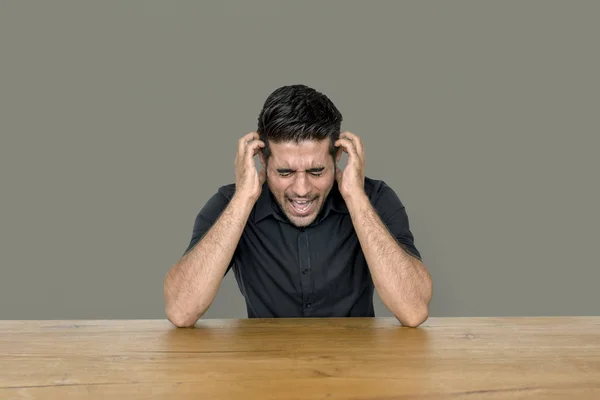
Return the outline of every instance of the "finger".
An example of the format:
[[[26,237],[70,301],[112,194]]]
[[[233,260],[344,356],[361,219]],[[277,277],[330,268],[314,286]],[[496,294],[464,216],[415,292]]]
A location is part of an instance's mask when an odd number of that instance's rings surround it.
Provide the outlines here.
[[[340,133],[340,138],[347,138],[355,142],[361,142],[361,138],[357,135],[353,133],[348,131],[343,131],[345,132]]]
[[[245,151],[246,151],[245,155],[250,162],[253,162],[253,157],[257,155],[260,150],[265,147],[265,145],[263,141],[256,139],[245,145]]]
[[[350,161],[350,157],[355,158],[353,157],[358,157],[357,151],[353,142],[345,138],[341,138],[335,142],[335,146],[340,148],[348,154]]]
[[[364,148],[362,139],[357,135],[351,132],[347,131],[344,131],[340,136],[340,137],[353,142],[357,151],[358,154],[363,154]]]
[[[335,177],[338,183],[340,182],[343,175],[343,173],[342,169],[338,168],[337,167]]]
[[[251,141],[259,139],[259,136],[257,132],[250,132],[238,139],[238,151],[239,155],[244,154],[247,143],[248,145]]]
[[[345,131],[340,134],[340,138],[346,139],[352,141],[355,145],[356,149],[359,154],[363,154],[363,143],[361,138],[357,135],[353,133],[348,131]]]
[[[255,139],[259,139],[259,136],[257,132],[253,131],[251,132],[250,132],[241,137],[240,140],[241,141],[249,142]]]
[[[259,153],[259,160],[263,169],[266,170],[267,167],[264,155],[264,153],[260,152]],[[264,149],[264,146],[263,147]]]
[[[266,169],[263,167],[260,172],[259,175],[259,179],[261,186],[263,185],[266,180]]]

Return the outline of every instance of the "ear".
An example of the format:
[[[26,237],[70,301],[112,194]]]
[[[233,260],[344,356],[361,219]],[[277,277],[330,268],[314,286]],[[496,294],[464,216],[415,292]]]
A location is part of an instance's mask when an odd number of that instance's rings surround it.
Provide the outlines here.
[[[343,152],[343,150],[341,146],[339,147],[338,147],[335,158],[335,163],[337,164],[339,161]]]
[[[265,167],[266,169],[266,162],[264,154],[262,150],[262,149],[258,152],[259,158],[264,168]]]

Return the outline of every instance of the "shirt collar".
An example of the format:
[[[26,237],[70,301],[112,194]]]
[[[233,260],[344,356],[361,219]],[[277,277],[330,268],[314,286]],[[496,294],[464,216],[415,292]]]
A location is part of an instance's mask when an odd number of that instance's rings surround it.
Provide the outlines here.
[[[263,185],[261,194],[258,199],[255,205],[254,221],[258,222],[270,216],[272,216],[281,221],[289,221],[272,194],[267,182],[266,181]],[[335,212],[343,214],[347,214],[349,212],[345,202],[339,191],[337,182],[335,182],[325,202],[325,204],[319,215],[313,223],[314,224],[318,223],[326,218],[331,212]]]

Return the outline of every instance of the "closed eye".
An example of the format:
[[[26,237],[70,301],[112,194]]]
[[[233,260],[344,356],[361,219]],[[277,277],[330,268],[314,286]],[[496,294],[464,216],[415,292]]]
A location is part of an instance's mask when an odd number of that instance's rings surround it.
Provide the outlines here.
[[[280,176],[289,176],[293,171],[289,169],[278,169],[277,171]]]
[[[319,167],[321,168],[313,168],[306,171],[310,173],[310,174],[317,177],[322,175],[325,168],[323,167]]]
[[[318,177],[323,175],[324,167],[320,167],[318,168],[312,168],[305,171],[313,176]],[[283,177],[284,177],[288,176],[294,172],[296,172],[290,169],[277,169],[278,174]]]

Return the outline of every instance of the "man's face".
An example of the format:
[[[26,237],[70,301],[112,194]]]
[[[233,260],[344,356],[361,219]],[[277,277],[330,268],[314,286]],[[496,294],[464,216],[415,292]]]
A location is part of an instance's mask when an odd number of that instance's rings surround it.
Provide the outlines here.
[[[320,141],[304,141],[297,143],[292,142],[278,143],[268,143],[272,153],[268,160],[267,173],[267,180],[271,191],[282,209],[293,224],[299,227],[306,226],[313,222],[324,205],[325,200],[333,185],[335,177],[334,161],[329,152],[330,138]]]

